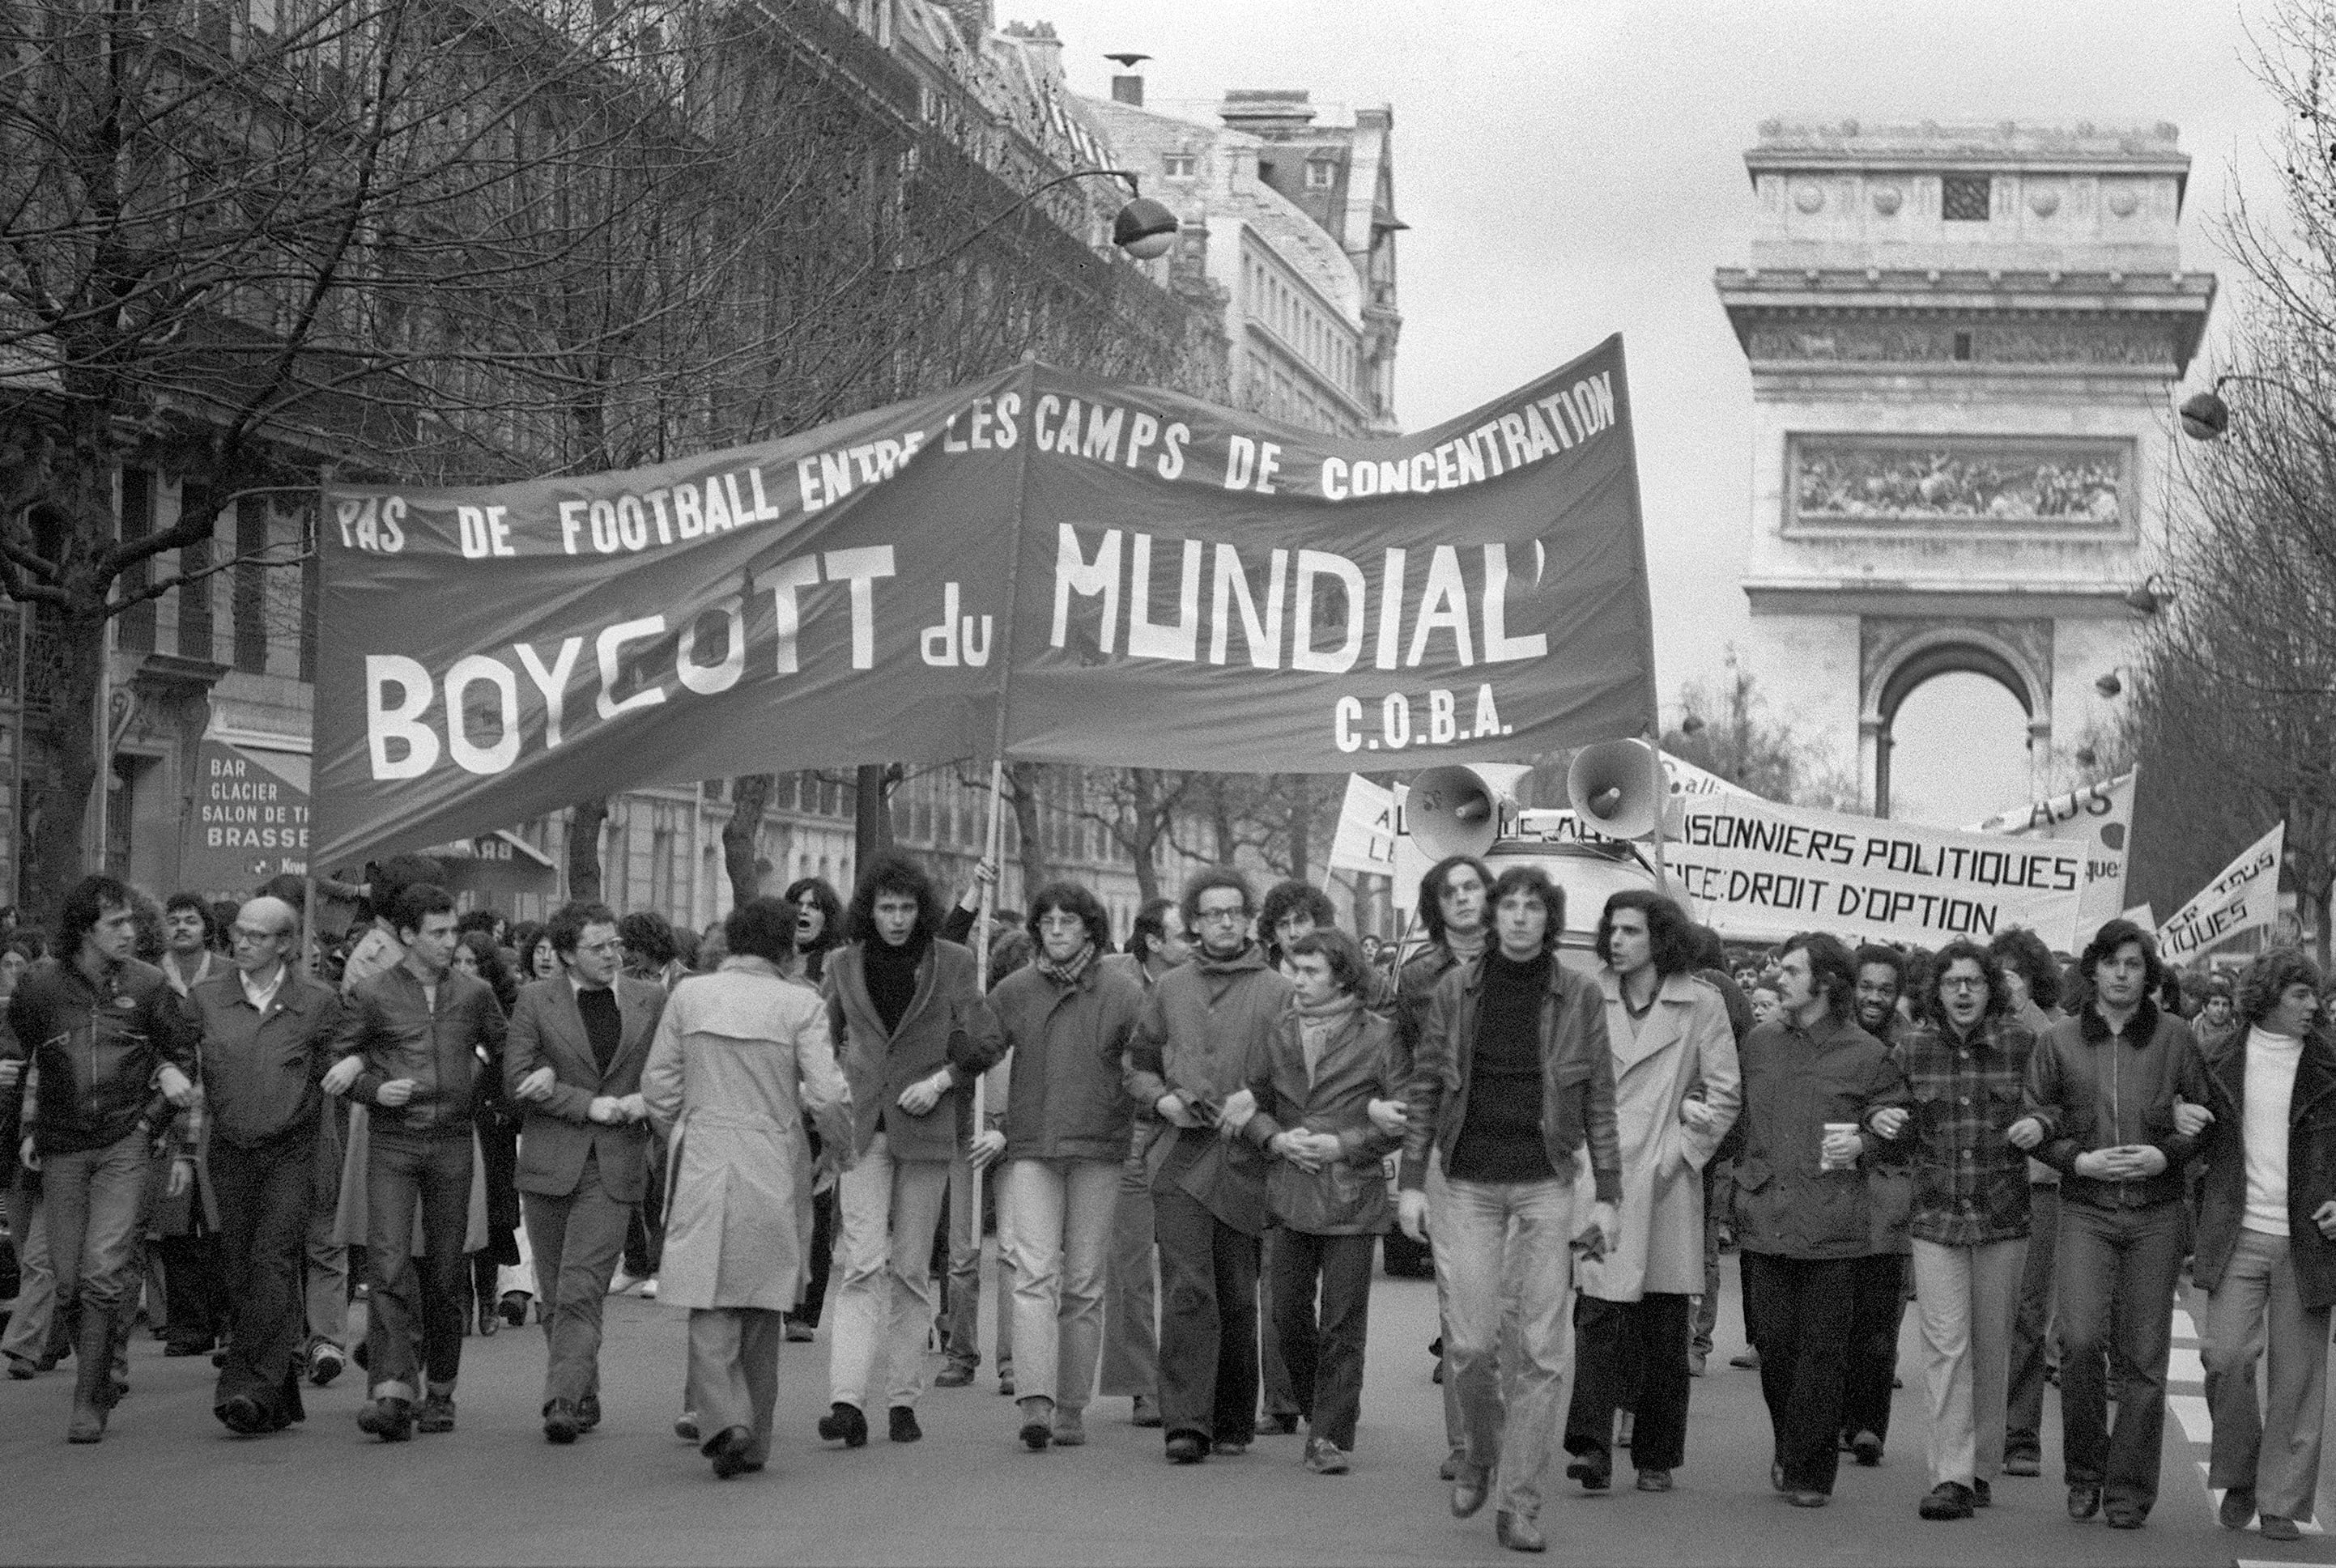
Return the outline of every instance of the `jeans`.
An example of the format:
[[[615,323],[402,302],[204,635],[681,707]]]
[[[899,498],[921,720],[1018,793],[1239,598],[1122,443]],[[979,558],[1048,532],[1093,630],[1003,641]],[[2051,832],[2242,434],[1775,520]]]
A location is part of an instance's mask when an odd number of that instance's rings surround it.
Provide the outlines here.
[[[1684,1294],[1648,1292],[1639,1302],[1622,1302],[1582,1296],[1576,1300],[1576,1371],[1563,1447],[1574,1457],[1609,1456],[1617,1409],[1633,1409],[1631,1452],[1636,1469],[1669,1471],[1682,1466],[1690,1383],[1688,1369],[1695,1298]]]
[[[1465,1449],[1465,1428],[1461,1407],[1458,1383],[1451,1374],[1449,1286],[1441,1267],[1436,1265],[1431,1238],[1430,1259],[1438,1301],[1438,1334],[1445,1350],[1440,1362],[1443,1374],[1440,1383],[1447,1455],[1460,1456]],[[1424,1179],[1424,1188],[1432,1215],[1448,1201],[1445,1191],[1440,1156],[1431,1147]],[[1513,1294],[1504,1299],[1504,1334],[1513,1334],[1517,1303]]]
[[[1844,1438],[1866,1430],[1886,1442],[1889,1434],[1893,1392],[1909,1269],[1906,1253],[1875,1253],[1857,1259],[1847,1361],[1844,1370],[1841,1428]]]
[[[1158,1325],[1153,1211],[1148,1172],[1141,1154],[1135,1154],[1120,1163],[1110,1256],[1105,1282],[1105,1331],[1100,1391],[1106,1395],[1155,1399],[1158,1381]]]
[[[596,1157],[588,1153],[577,1186],[567,1195],[521,1194],[529,1243],[543,1306],[548,1357],[543,1399],[547,1408],[553,1400],[579,1401],[599,1393],[598,1353],[601,1344],[604,1301],[619,1260],[635,1204],[610,1196],[603,1185]]]
[[[313,1132],[303,1129],[245,1147],[214,1137],[207,1161],[220,1217],[222,1282],[232,1310],[226,1361],[218,1379],[215,1405],[240,1396],[256,1400],[267,1413],[289,1418],[299,1413],[299,1350],[304,1335],[300,1260],[309,1216],[316,1150]]]
[[[368,1266],[372,1278],[367,1342],[373,1398],[416,1398],[415,1324],[419,1323],[423,1376],[433,1392],[450,1392],[458,1375],[469,1282],[464,1242],[472,1176],[472,1139],[467,1125],[436,1136],[415,1136],[374,1124],[367,1165]],[[410,1252],[416,1203],[421,1207],[423,1254],[417,1265]]]
[[[863,1408],[881,1355],[885,1362],[889,1404],[913,1407],[923,1391],[925,1347],[935,1301],[930,1252],[949,1183],[949,1161],[892,1159],[886,1135],[880,1131],[837,1186],[842,1230],[839,1249],[841,1270],[831,1345],[830,1400]]]
[[[1017,1159],[1005,1166],[1001,1194],[1001,1228],[1007,1233],[1003,1253],[1012,1282],[1010,1348],[1017,1396],[1049,1398],[1064,1409],[1082,1410],[1094,1389],[1104,1331],[1104,1289],[1120,1177],[1116,1162],[1076,1159]]]
[[[48,1238],[47,1205],[42,1197],[39,1175],[21,1172],[8,1195],[10,1234],[15,1244],[20,1271],[19,1292],[0,1349],[7,1356],[39,1365],[62,1350],[63,1315],[56,1311],[56,1286]]]
[[[1708,1356],[1713,1348],[1720,1293],[1719,1238],[1727,1217],[1714,1197],[1718,1189],[1720,1162],[1708,1160],[1701,1173],[1704,1221],[1704,1282],[1702,1293],[1695,1299],[1691,1325],[1690,1351],[1695,1355]]]
[[[1467,1465],[1482,1471],[1498,1470],[1498,1508],[1519,1517],[1534,1518],[1547,1486],[1551,1458],[1565,1412],[1573,1351],[1572,1315],[1573,1202],[1572,1182],[1554,1179],[1493,1184],[1448,1179],[1440,1183],[1441,1203],[1431,1197],[1430,1233],[1445,1310],[1445,1336],[1448,1383],[1456,1384]]]
[[[778,1359],[784,1336],[785,1313],[765,1308],[691,1309],[687,1326],[687,1405],[697,1413],[698,1429],[707,1440],[730,1428],[744,1426],[754,1434],[745,1457],[749,1463],[767,1463],[770,1448]]]
[[[1273,1312],[1270,1284],[1282,1231],[1272,1226],[1260,1239],[1259,1341],[1264,1415],[1269,1418],[1302,1416],[1303,1409],[1295,1394],[1291,1375],[1281,1354],[1279,1335],[1272,1331]]]
[[[1258,1379],[1256,1298],[1260,1263],[1259,1239],[1222,1224],[1199,1201],[1169,1183],[1153,1187],[1154,1227],[1162,1273],[1163,1306],[1159,1350],[1159,1394],[1166,1438],[1192,1433],[1218,1440],[1247,1443],[1255,1437]]]
[[[1969,1485],[1975,1479],[1990,1483],[2001,1473],[2005,1445],[2003,1426],[1994,1416],[2005,1405],[2011,1332],[2027,1247],[2025,1237],[1969,1246],[1949,1246],[1915,1239],[1913,1253],[1930,1422],[1927,1441],[1931,1482]]]
[[[1762,1395],[1771,1420],[1775,1462],[1782,1466],[1786,1489],[1831,1494],[1838,1466],[1838,1437],[1859,1259],[1807,1259],[1747,1252],[1740,1256],[1747,1312],[1758,1357]]]
[[[2159,1470],[2173,1298],[2187,1239],[2187,1214],[2178,1200],[2141,1207],[2111,1208],[2064,1200],[2056,1280],[2063,1347],[2061,1376],[2066,1484],[2102,1486],[2107,1502],[2148,1511],[2155,1498]],[[2113,1350],[2121,1376],[2114,1432],[2107,1424],[2104,1350]]]
[[[1345,1452],[1353,1450],[1363,1383],[1371,1273],[1379,1241],[1377,1234],[1325,1235],[1286,1230],[1274,1232],[1270,1284],[1276,1339],[1290,1380],[1292,1399],[1308,1423],[1309,1437],[1326,1439]]]
[[[2253,1487],[2260,1513],[2302,1522],[2314,1519],[2323,1423],[2331,1311],[2302,1306],[2288,1239],[2243,1229],[2218,1288],[2209,1298],[2202,1334],[2205,1394],[2214,1420],[2209,1486],[2225,1488]],[[2268,1348],[2267,1397],[2258,1401],[2257,1369]]]
[[[349,1249],[335,1240],[348,1106],[346,1099],[327,1100],[320,1114],[305,1238],[305,1312],[308,1340],[345,1347],[348,1340]]]
[[[978,1215],[968,1224],[964,1217],[973,1213],[973,1170],[962,1153],[949,1163],[947,1275],[941,1300],[948,1326],[944,1351],[948,1361],[970,1372],[980,1364],[982,1224]],[[1013,1278],[1004,1261],[1011,1244],[1010,1220],[1002,1204],[1002,1188],[983,1206],[994,1209],[1001,1264],[996,1277],[994,1311],[998,1373],[1002,1380],[1014,1378],[1012,1341]],[[985,1182],[986,1195],[1003,1174],[993,1165]]]
[[[2040,1420],[2048,1369],[2057,1361],[2053,1287],[2059,1222],[2059,1184],[2030,1182],[2030,1226],[2010,1344],[2004,1451],[2007,1456],[2040,1457]]]
[[[77,1306],[82,1312],[126,1317],[140,1269],[139,1232],[154,1169],[145,1134],[134,1130],[111,1145],[93,1149],[44,1155],[41,1175],[55,1297],[60,1312]],[[126,1325],[117,1320],[117,1341]]]

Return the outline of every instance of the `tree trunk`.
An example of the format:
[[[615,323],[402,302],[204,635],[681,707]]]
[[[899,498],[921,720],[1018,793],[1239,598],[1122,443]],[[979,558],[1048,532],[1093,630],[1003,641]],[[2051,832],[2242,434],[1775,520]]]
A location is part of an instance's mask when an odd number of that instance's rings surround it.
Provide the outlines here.
[[[760,895],[763,874],[760,865],[760,829],[775,776],[766,773],[739,777],[732,780],[729,793],[733,810],[721,833],[725,870],[732,886],[734,905],[743,905]]]
[[[860,764],[855,772],[854,880],[879,857],[892,847],[894,838],[888,800],[890,787],[898,778],[886,764]]]
[[[567,876],[570,900],[599,902],[603,897],[601,841],[608,815],[608,798],[602,797],[574,802],[567,839]]]
[[[1288,778],[1287,837],[1289,852],[1289,875],[1293,880],[1307,882],[1311,880],[1309,872],[1311,826],[1315,801],[1315,781],[1309,775],[1294,775]]]
[[[97,783],[100,766],[95,726],[105,664],[106,625],[104,614],[77,607],[70,612],[29,617],[35,624],[44,623],[56,638],[56,663],[45,673],[55,682],[42,731],[54,764],[54,785],[32,815],[33,826],[25,861],[26,923],[55,931],[62,901],[73,884],[102,865],[103,846],[85,844],[86,819],[91,792]]]
[[[1051,877],[1051,868],[1046,854],[1040,815],[1040,792],[1043,786],[1042,764],[1017,761],[1006,766],[1009,804],[1015,818],[1020,842],[1019,859],[1023,875],[1023,895],[1026,904]]]

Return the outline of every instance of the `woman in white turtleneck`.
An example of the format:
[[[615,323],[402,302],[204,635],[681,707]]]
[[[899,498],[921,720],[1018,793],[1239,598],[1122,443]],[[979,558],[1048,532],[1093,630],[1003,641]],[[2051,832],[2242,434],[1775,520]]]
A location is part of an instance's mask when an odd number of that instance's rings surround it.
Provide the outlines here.
[[[2263,954],[2239,980],[2237,1001],[2243,1027],[2212,1048],[2196,1083],[2204,1104],[2177,1107],[2177,1123],[2185,1132],[2205,1123],[2197,1147],[2207,1168],[2200,1196],[2194,1280],[2208,1292],[2202,1354],[2214,1429],[2209,1484],[2224,1492],[2220,1522],[2236,1531],[2258,1516],[2264,1539],[2291,1542],[2315,1514],[2331,1305],[2336,1305],[2336,1044],[2320,1026],[2320,971],[2301,952],[2284,948]],[[2258,1398],[2256,1368],[2268,1351],[2267,1397]]]

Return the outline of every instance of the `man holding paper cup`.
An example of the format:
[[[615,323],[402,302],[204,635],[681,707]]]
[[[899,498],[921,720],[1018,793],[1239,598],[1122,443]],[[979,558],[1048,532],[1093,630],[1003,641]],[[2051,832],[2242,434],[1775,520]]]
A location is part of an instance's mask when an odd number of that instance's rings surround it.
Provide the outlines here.
[[[1830,934],[1805,934],[1790,939],[1779,962],[1780,1013],[1748,1035],[1741,1050],[1745,1146],[1737,1166],[1740,1249],[1763,1391],[1775,1433],[1771,1484],[1798,1507],[1825,1506],[1834,1486],[1858,1259],[1871,1250],[1871,1203],[1864,1162],[1870,1144],[1903,1131],[1903,1118],[1883,1115],[1907,1101],[1904,1075],[1884,1047],[1851,1021],[1857,970],[1847,949]]]

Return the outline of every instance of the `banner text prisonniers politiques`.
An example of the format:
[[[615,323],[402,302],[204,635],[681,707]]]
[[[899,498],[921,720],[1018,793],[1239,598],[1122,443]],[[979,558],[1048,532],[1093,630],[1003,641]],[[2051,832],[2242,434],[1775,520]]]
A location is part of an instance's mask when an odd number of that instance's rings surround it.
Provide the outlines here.
[[[1619,337],[1478,411],[1413,437],[1355,442],[1303,431],[1172,394],[1025,364],[951,392],[852,417],[787,439],[644,469],[466,489],[337,486],[326,489],[321,658],[316,708],[316,865],[429,844],[530,818],[579,799],[639,785],[885,760],[928,764],[1003,750],[1014,760],[1240,771],[1339,771],[1506,760],[1645,731],[1654,715],[1650,622],[1629,395]]]

